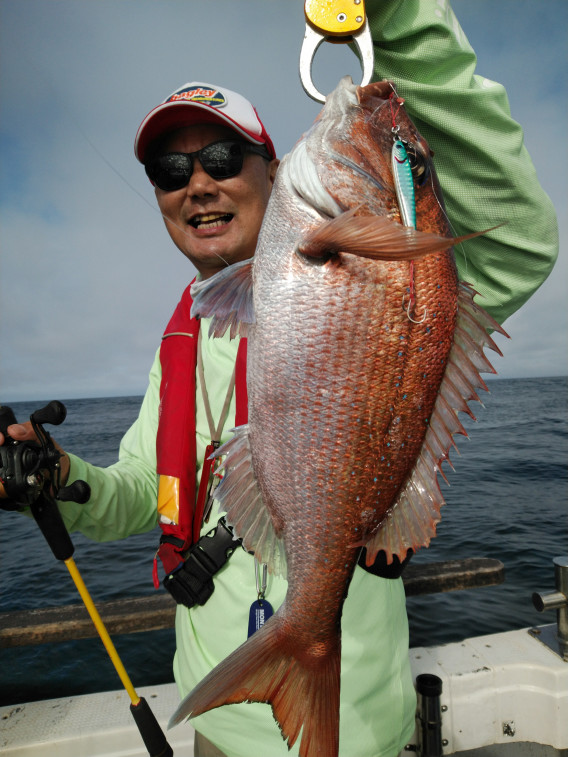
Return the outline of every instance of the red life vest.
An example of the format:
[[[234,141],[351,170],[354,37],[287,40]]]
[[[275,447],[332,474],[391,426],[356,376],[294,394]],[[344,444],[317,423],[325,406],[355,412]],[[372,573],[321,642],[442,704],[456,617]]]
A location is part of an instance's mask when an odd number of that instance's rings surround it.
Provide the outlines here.
[[[157,455],[157,472],[159,476],[158,511],[173,523],[161,522],[162,534],[157,555],[168,575],[184,561],[183,555],[199,538],[203,515],[196,507],[196,379],[197,349],[200,321],[191,317],[192,299],[190,293],[191,283],[186,289],[164,333],[160,350],[161,374],[159,424],[156,443]],[[248,411],[246,380],[246,338],[241,338],[237,354],[235,382],[236,404],[236,426],[247,423]],[[155,563],[154,582],[157,583],[157,567]]]

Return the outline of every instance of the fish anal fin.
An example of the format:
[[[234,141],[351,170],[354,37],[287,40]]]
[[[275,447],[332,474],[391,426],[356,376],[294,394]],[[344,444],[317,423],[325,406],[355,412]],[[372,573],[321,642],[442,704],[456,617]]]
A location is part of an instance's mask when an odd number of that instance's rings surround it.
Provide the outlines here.
[[[235,535],[243,540],[243,546],[247,551],[255,554],[259,562],[267,564],[270,572],[285,577],[287,572],[285,551],[282,539],[282,524],[275,524],[269,511],[265,505],[254,471],[249,440],[248,424],[233,429],[234,437],[216,450],[215,457],[226,456],[223,463],[224,477],[215,492],[215,496],[226,513],[226,520],[234,529]]]
[[[285,636],[284,625],[279,611],[258,631],[203,679],[182,702],[170,720],[168,727],[176,725],[187,717],[195,717],[221,705],[245,702],[262,702],[270,704],[283,737],[291,748],[301,734],[300,757],[337,757],[339,737],[340,645],[325,657],[303,658],[293,656],[290,651],[295,645],[293,640]]]
[[[207,279],[194,283],[191,289],[193,304],[191,311],[191,316],[212,317],[209,336],[221,337],[229,327],[231,339],[238,335],[247,336],[249,324],[254,323],[254,313],[252,295],[252,260],[248,259],[229,266]]]
[[[481,232],[457,238],[448,238],[427,232],[418,231],[412,227],[404,226],[386,217],[380,216],[356,215],[359,209],[355,208],[324,222],[304,237],[298,248],[298,252],[308,257],[324,258],[343,252],[366,258],[385,261],[418,259],[426,255],[448,249],[454,245],[485,232]]]
[[[389,565],[396,554],[402,561],[410,548],[416,550],[423,546],[428,546],[436,531],[436,527],[441,518],[440,511],[445,502],[438,481],[438,473],[445,479],[441,466],[443,462],[449,462],[449,451],[451,446],[456,447],[453,437],[457,434],[467,434],[458,416],[458,412],[465,412],[474,417],[466,402],[479,399],[477,389],[487,389],[480,372],[496,372],[483,353],[484,345],[493,349],[493,342],[487,334],[487,329],[492,328],[506,336],[506,332],[484,311],[472,301],[476,293],[468,284],[460,283],[458,298],[458,314],[453,345],[450,352],[446,369],[417,461],[381,526],[367,543],[367,564],[371,566],[380,550],[385,550]]]

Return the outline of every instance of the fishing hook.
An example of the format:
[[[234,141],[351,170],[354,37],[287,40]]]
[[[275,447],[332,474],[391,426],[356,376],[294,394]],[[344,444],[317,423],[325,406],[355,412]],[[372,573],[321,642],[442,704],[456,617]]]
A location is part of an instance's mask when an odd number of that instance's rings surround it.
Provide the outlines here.
[[[411,315],[412,298],[409,299],[409,303],[406,307],[404,302],[405,296],[403,293],[402,303],[402,307],[405,311],[409,320],[413,323],[418,325],[424,322],[426,318],[428,312],[426,307],[424,307],[423,317],[419,320],[415,320]]]

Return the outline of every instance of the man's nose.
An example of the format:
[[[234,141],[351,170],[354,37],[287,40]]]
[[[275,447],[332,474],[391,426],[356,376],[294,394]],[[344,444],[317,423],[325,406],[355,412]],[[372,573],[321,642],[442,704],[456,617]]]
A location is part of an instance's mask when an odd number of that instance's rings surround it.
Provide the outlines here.
[[[187,188],[187,194],[194,196],[199,196],[217,194],[218,188],[217,181],[206,172],[197,157],[193,157],[193,170]]]

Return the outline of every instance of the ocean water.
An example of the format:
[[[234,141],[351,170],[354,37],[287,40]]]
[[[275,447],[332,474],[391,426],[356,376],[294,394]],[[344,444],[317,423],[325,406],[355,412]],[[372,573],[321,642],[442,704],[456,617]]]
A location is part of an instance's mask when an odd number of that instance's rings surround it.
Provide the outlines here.
[[[441,484],[446,501],[436,540],[412,559],[416,563],[471,557],[492,557],[503,561],[507,575],[504,585],[407,599],[412,646],[440,644],[471,636],[553,622],[555,613],[537,614],[531,603],[532,591],[554,589],[552,557],[568,553],[568,378],[539,378],[490,381],[490,393],[482,397],[485,407],[471,403],[478,422],[464,421],[470,438],[457,441],[462,455],[452,452],[455,473],[445,467],[450,485]],[[0,650],[0,700],[4,704],[120,688],[120,682],[99,639],[94,639]],[[79,603],[80,599],[64,565],[56,561],[33,520],[0,509],[0,611],[19,610]],[[159,535],[157,531],[101,545],[74,533],[75,559],[95,602],[153,594],[152,563]],[[63,447],[102,467],[115,461],[121,436],[137,415],[142,397],[124,397],[65,401],[68,412],[66,422],[52,433]],[[172,661],[175,643],[173,630],[117,636],[113,640],[135,687],[172,681]],[[23,420],[42,403],[12,403],[18,419]]]

